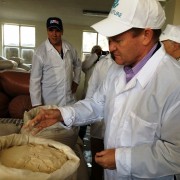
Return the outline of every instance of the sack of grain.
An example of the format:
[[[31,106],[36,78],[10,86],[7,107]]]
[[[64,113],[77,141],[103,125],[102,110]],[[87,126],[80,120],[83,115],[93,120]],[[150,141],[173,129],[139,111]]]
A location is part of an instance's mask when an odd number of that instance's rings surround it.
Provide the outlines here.
[[[40,137],[54,140],[62,143],[69,146],[70,148],[74,149],[74,147],[77,142],[78,135],[79,129],[79,127],[66,128],[66,127],[62,125],[59,122],[49,127],[43,129],[38,133],[34,136],[39,137]],[[24,124],[28,123],[28,122],[36,116],[41,108],[47,109],[54,108],[54,109],[58,107],[54,105],[47,105],[45,106],[41,106],[31,109],[31,110],[24,113],[24,116],[23,121],[24,119]],[[26,132],[26,130],[22,128],[21,130],[21,134],[29,134],[29,132]]]
[[[0,173],[1,179],[22,180],[27,179],[25,180],[30,180],[34,179],[39,180],[77,180],[77,171],[79,164],[79,159],[72,150],[72,149],[65,145],[56,141],[48,139],[41,138],[20,134],[13,134],[6,136],[0,136]]]

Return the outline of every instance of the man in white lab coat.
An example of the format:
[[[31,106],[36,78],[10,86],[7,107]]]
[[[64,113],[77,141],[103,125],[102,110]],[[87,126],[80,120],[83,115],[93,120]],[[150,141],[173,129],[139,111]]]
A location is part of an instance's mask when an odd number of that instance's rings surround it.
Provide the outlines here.
[[[102,48],[98,45],[96,45],[92,47],[91,52],[90,54],[85,55],[85,58],[83,62],[82,63],[82,70],[85,74],[85,79],[83,93],[83,98],[85,98],[88,86],[88,82],[92,74],[94,68],[96,64],[99,60],[102,54]]]
[[[174,59],[166,53],[164,48],[159,42],[160,30],[165,21],[165,12],[157,0],[115,0],[109,15],[107,18],[92,26],[97,31],[103,35],[109,37],[109,49],[117,63],[112,65],[108,72],[106,79],[91,99],[87,99],[77,102],[73,106],[63,107],[59,107],[59,110],[42,110],[32,121],[26,128],[36,127],[38,131],[59,121],[63,123],[67,126],[87,124],[95,122],[97,119],[104,118],[105,128],[104,144],[105,150],[97,153],[95,159],[104,169],[105,180],[135,180],[140,179],[163,180],[170,180],[174,179],[174,175],[180,173],[180,96],[180,67]]]
[[[32,106],[47,105],[55,105],[62,106],[72,104],[76,102],[75,95],[78,85],[80,81],[81,69],[81,61],[78,57],[77,51],[75,49],[70,43],[62,39],[63,33],[63,25],[61,19],[57,17],[51,17],[47,19],[46,25],[48,37],[46,41],[41,44],[36,50],[33,56],[32,63],[32,67],[30,79],[30,94]]]

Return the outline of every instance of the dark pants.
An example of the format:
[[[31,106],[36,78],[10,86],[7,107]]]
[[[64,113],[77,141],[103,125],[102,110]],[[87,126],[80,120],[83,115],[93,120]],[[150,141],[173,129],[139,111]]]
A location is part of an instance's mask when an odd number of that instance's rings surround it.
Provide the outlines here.
[[[96,153],[101,151],[104,150],[104,144],[102,139],[99,139],[91,137],[90,142],[91,142],[91,146],[92,160],[91,178],[89,179],[94,180],[103,180],[103,174],[104,168],[103,170],[102,166],[98,165],[95,161],[95,155]]]
[[[85,126],[80,126],[79,135],[79,136],[83,141],[84,136],[85,138],[87,127],[87,125],[83,125]]]

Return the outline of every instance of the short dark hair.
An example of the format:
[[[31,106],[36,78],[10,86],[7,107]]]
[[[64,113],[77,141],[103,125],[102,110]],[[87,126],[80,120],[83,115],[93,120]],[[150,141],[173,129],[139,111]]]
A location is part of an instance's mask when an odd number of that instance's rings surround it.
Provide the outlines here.
[[[157,42],[159,41],[159,37],[160,37],[162,31],[160,30],[162,29],[152,29],[153,31],[153,39],[156,43]],[[131,31],[133,35],[133,37],[136,37],[140,35],[144,30],[143,28],[132,28],[128,31]]]

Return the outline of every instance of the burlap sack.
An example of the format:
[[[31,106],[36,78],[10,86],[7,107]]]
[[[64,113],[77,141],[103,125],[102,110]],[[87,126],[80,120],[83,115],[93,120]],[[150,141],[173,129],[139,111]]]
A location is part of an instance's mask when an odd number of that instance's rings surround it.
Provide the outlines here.
[[[14,97],[18,95],[29,95],[29,87],[30,73],[6,70],[7,71],[4,71],[0,72],[0,75],[1,85],[6,94],[7,94],[12,97]]]
[[[12,57],[9,59],[15,61],[18,65],[18,66],[23,63],[24,63],[25,60],[19,57]]]
[[[49,127],[45,128],[34,136],[39,137],[50,139],[52,139],[54,140],[62,143],[68,146],[73,149],[77,141],[79,129],[79,127],[66,128],[63,126],[59,123],[59,122]],[[26,124],[27,123],[37,115],[41,107],[42,108],[47,109],[54,108],[54,109],[58,107],[54,105],[47,105],[45,106],[41,106],[34,108],[29,111],[24,113],[24,124]],[[26,130],[22,128],[21,131],[22,134],[27,134],[30,132],[26,132]]]
[[[11,61],[7,60],[0,60],[0,70],[8,69],[12,69],[14,66],[14,65]]]
[[[10,61],[13,63],[13,69],[17,68],[18,66],[17,62],[16,62],[12,60],[7,60]]]
[[[0,60],[6,60],[8,59],[2,56],[0,56]]]
[[[68,159],[64,165],[59,169],[49,174],[40,172],[34,172],[29,170],[12,168],[2,165],[1,160],[0,163],[0,178],[4,180],[25,180],[23,179],[30,180],[34,180],[32,179],[41,180],[76,180],[76,172],[79,165],[79,159],[71,149],[67,146],[63,144],[56,141],[30,136],[19,134],[14,134],[6,136],[1,136],[0,139],[0,151],[9,147],[21,145],[25,145],[30,143],[34,144],[49,145],[56,148],[57,149],[61,150],[67,155]]]
[[[29,95],[19,95],[15,97],[14,97],[9,104],[8,109],[9,113],[11,117],[16,118],[23,119],[24,113],[26,111],[30,111],[28,110],[32,109],[31,100]]]
[[[25,71],[30,71],[30,66],[23,64],[19,64],[19,66],[17,67],[27,70]]]
[[[21,128],[23,124],[23,120],[22,119],[6,118],[0,118],[0,136],[4,136],[12,134],[19,133]]]

